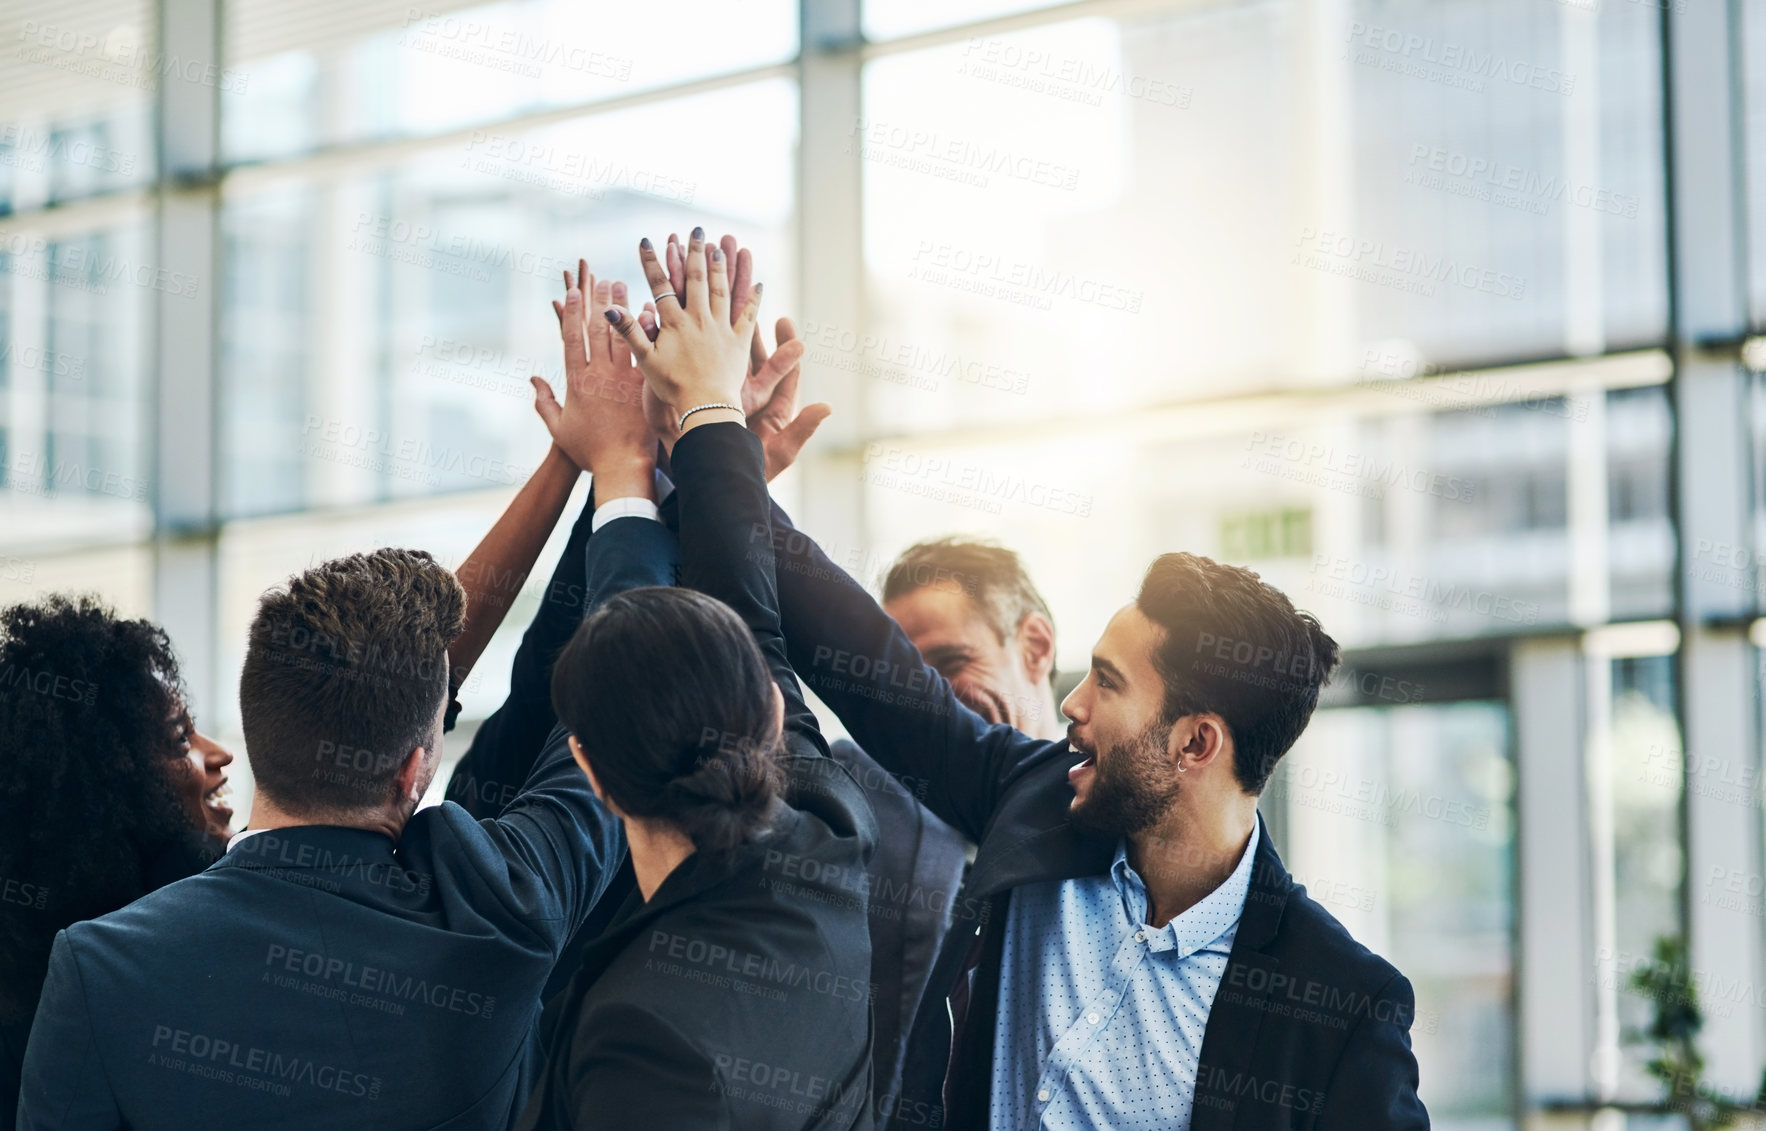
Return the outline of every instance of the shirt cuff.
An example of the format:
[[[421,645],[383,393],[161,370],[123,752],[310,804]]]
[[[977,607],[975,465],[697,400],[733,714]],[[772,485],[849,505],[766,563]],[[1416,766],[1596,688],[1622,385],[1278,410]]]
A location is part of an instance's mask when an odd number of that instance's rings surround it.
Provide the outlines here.
[[[591,534],[596,533],[609,522],[615,519],[625,517],[638,517],[660,522],[659,507],[651,499],[639,497],[624,497],[609,500],[597,506],[591,520]]]

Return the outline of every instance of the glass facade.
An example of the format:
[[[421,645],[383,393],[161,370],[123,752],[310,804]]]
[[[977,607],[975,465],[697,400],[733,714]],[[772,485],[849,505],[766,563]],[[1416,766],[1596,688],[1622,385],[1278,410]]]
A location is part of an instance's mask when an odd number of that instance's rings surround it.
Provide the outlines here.
[[[1766,953],[1759,783],[1761,570],[1766,551],[1766,323],[1765,0],[1734,5],[1733,82],[1711,96],[1676,47],[1704,34],[1687,4],[1593,0],[1144,0],[784,0],[646,8],[540,0],[416,8],[389,0],[207,0],[211,52],[167,16],[170,0],[27,1],[0,20],[0,601],[76,588],[177,625],[202,723],[237,742],[234,690],[256,594],[321,557],[392,543],[461,561],[546,448],[527,379],[562,380],[551,299],[580,254],[599,272],[638,281],[634,239],[704,225],[755,248],[771,316],[792,314],[807,345],[803,393],[837,412],[778,490],[795,516],[867,582],[912,541],[961,532],[1018,549],[1058,620],[1058,664],[1070,678],[1153,555],[1182,548],[1252,567],[1316,615],[1348,651],[1349,673],[1264,796],[1265,818],[1297,880],[1415,983],[1424,1098],[1441,1128],[1673,1126],[1634,1034],[1651,1016],[1626,977],[1663,936],[1744,935],[1748,963]],[[1746,992],[1710,1003],[1713,1067],[1733,1091],[1766,1060],[1766,1020]],[[467,730],[498,704],[529,593],[479,663],[464,698]],[[213,421],[167,394],[189,380],[212,391]],[[191,231],[213,236],[213,256],[173,268]],[[1539,938],[1575,955],[1545,978]],[[210,344],[213,364],[182,366],[182,343]],[[1564,679],[1539,706],[1526,694],[1541,672]],[[1528,884],[1548,874],[1562,898],[1535,899]],[[1555,818],[1572,850],[1544,855]],[[1733,290],[1739,316],[1702,315]],[[1748,721],[1712,729],[1725,701]]]
[[[1286,809],[1285,853],[1295,861],[1295,878],[1363,943],[1388,958],[1411,978],[1418,1002],[1412,1037],[1419,1063],[1429,1065],[1420,1093],[1436,1127],[1513,1126],[1514,1116],[1514,785],[1508,712],[1502,703],[1469,701],[1452,704],[1340,709],[1322,713],[1278,770],[1263,803]]]

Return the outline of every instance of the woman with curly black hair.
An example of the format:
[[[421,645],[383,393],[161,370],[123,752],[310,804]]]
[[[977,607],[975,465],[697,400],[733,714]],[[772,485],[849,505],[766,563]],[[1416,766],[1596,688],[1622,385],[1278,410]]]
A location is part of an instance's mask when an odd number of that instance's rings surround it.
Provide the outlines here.
[[[232,755],[194,729],[175,656],[164,630],[146,620],[123,620],[95,598],[57,596],[0,610],[0,1129],[13,1127],[25,1046],[56,934],[67,925],[114,911],[152,890],[201,871],[224,850],[232,814],[221,793]]]

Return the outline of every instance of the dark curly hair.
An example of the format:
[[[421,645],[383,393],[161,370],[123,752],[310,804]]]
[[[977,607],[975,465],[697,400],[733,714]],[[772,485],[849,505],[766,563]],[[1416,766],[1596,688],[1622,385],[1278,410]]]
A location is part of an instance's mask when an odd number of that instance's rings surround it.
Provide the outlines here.
[[[185,701],[177,661],[164,630],[146,620],[122,620],[97,598],[56,596],[0,610],[0,1019],[21,1020],[33,1014],[56,933],[69,924],[109,913],[164,884],[199,871],[214,859],[218,848],[195,828],[174,790],[171,762],[178,757]]]

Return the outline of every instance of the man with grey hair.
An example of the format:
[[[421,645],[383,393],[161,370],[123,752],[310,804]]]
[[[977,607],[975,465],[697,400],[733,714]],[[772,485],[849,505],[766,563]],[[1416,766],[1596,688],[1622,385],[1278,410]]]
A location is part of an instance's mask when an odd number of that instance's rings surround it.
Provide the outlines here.
[[[958,698],[990,722],[1007,724],[1035,738],[1055,739],[1065,735],[1065,723],[1056,706],[1053,683],[1056,675],[1055,632],[1050,611],[1015,552],[988,542],[952,537],[918,543],[904,552],[889,569],[883,581],[882,607],[898,622],[929,664],[948,680]]]

